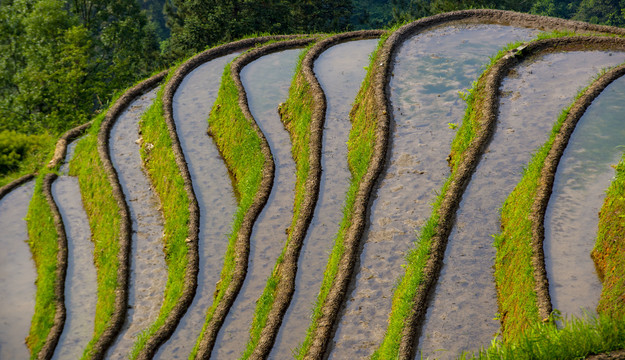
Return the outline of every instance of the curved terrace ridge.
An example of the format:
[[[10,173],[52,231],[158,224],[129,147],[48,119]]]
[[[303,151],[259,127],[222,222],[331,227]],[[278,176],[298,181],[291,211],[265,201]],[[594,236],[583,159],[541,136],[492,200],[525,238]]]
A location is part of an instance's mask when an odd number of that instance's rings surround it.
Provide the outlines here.
[[[327,103],[325,95],[313,71],[314,62],[325,50],[334,45],[347,41],[376,38],[382,35],[385,31],[375,30],[349,32],[336,35],[319,41],[308,51],[302,61],[301,71],[296,73],[293,84],[299,81],[309,86],[306,96],[312,97],[312,106],[308,131],[310,135],[308,143],[300,145],[308,148],[308,157],[309,169],[306,177],[297,181],[305,183],[302,192],[303,199],[298,209],[294,209],[293,225],[289,229],[289,238],[283,252],[283,256],[275,266],[272,275],[278,278],[278,284],[273,296],[274,300],[256,345],[250,357],[255,358],[266,358],[271,351],[283,319],[294,293],[298,259],[309,226],[313,216],[319,193],[321,170],[321,152],[323,129],[326,113]],[[291,136],[292,142],[297,136],[292,128],[285,125]],[[297,159],[294,153],[296,164],[304,159]],[[297,155],[305,155],[304,150]],[[285,114],[280,111],[284,121]],[[293,119],[294,123],[302,119]]]
[[[456,21],[500,24],[554,30],[569,30],[621,35],[625,34],[625,29],[606,26],[601,26],[574,21],[499,10],[468,10],[442,14],[419,20],[401,27],[388,38],[378,53],[375,63],[380,65],[372,76],[376,91],[375,96],[377,107],[388,106],[390,97],[386,85],[390,78],[393,58],[400,44],[409,37],[432,27]],[[447,239],[452,228],[454,215],[463,192],[491,135],[492,129],[480,133],[465,152],[462,163],[458,164],[438,212],[440,217],[432,242],[431,255],[424,269],[425,279],[419,286],[413,301],[413,306],[403,328],[399,350],[400,358],[412,358],[414,354],[415,333],[422,323],[427,307],[427,297],[434,287],[442,264]],[[482,119],[486,119],[483,128],[494,125],[498,108],[493,99],[487,99]],[[488,94],[498,94],[500,88],[490,81],[500,84],[506,69],[502,68],[499,72],[491,72],[499,78],[497,80],[490,76],[484,92]],[[390,120],[390,109],[379,114],[378,121],[388,124]],[[544,47],[564,45],[555,40],[553,44],[543,45]],[[594,42],[597,38],[585,37],[586,41]]]
[[[129,257],[131,237],[131,222],[129,210],[116,171],[113,167],[109,151],[109,137],[111,129],[115,121],[134,99],[153,88],[164,79],[168,72],[164,71],[136,85],[125,92],[108,111],[98,133],[97,144],[97,150],[105,172],[112,188],[114,198],[120,210],[120,227],[118,263],[117,280],[118,287],[115,295],[114,311],[109,324],[95,343],[91,354],[92,359],[102,359],[122,327],[124,321],[128,303]]]
[[[290,48],[304,46],[312,42],[314,38],[303,38],[299,35],[259,38],[267,41],[278,40],[283,40],[254,49],[240,56],[230,64],[230,73],[238,92],[238,105],[244,116],[260,140],[260,145],[264,163],[262,171],[262,179],[258,190],[251,205],[243,217],[243,221],[236,235],[236,242],[234,246],[235,267],[230,281],[225,289],[218,288],[216,293],[223,292],[223,297],[217,305],[209,323],[205,327],[203,334],[198,342],[195,358],[205,358],[209,356],[213,349],[219,331],[237,295],[243,284],[247,270],[250,247],[249,243],[254,223],[267,201],[269,197],[273,183],[274,169],[275,167],[270,149],[266,139],[253,117],[248,106],[246,93],[240,78],[240,72],[244,66],[264,55]],[[257,45],[259,41],[250,41],[248,45]],[[249,39],[243,41],[256,40]]]

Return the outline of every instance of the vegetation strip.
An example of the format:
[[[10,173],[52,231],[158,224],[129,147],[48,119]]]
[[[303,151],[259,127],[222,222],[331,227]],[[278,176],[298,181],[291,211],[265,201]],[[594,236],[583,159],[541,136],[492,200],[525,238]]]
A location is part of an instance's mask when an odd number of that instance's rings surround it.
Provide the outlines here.
[[[625,155],[616,167],[615,178],[607,191],[604,203],[599,213],[599,219],[598,234],[594,248],[591,254],[594,261],[603,286],[598,306],[597,311],[612,318],[625,318],[625,272]]]
[[[131,224],[128,210],[115,169],[113,168],[108,150],[108,142],[110,131],[115,120],[135,98],[158,84],[166,76],[163,72],[144,81],[126,91],[113,105],[109,110],[96,118],[87,138],[79,143],[70,170],[71,175],[78,176],[84,205],[89,218],[95,249],[94,260],[98,274],[98,299],[94,335],[83,354],[83,358],[102,359],[120,330],[125,318],[128,299],[127,293],[131,231]]]
[[[502,275],[496,277],[500,294],[500,308],[503,336],[506,341],[521,335],[533,322],[549,320],[552,308],[550,300],[547,275],[545,269],[543,248],[545,215],[551,194],[559,161],[579,120],[596,97],[612,82],[625,74],[625,65],[621,65],[603,75],[579,93],[575,101],[563,111],[553,128],[550,138],[538,151],[529,164],[522,179],[505,202],[502,211],[502,232],[497,237],[495,243],[498,249],[496,272]],[[534,270],[527,279],[516,277],[514,281],[515,285],[503,280],[520,267]],[[519,284],[534,284],[534,288],[524,288]],[[519,258],[520,254],[531,254],[530,258]]]
[[[262,210],[269,196],[273,182],[274,165],[269,145],[250,112],[245,91],[240,79],[240,72],[245,65],[267,54],[295,47],[307,46],[314,38],[298,38],[273,43],[251,50],[235,59],[225,70],[218,96],[209,117],[209,134],[213,137],[222,156],[232,176],[239,203],[224,262],[224,267],[217,287],[213,304],[208,310],[205,324],[191,357],[205,358],[211,353],[219,330],[243,283],[247,269],[250,246],[249,242],[255,220]]]
[[[324,93],[313,71],[314,61],[329,47],[346,41],[379,37],[384,32],[375,30],[345,33],[329,37],[318,42],[301,56],[291,87],[288,100],[280,108],[281,117],[285,127],[290,134],[292,145],[292,153],[297,167],[293,217],[286,244],[278,259],[256,308],[254,319],[250,332],[250,339],[242,358],[266,358],[270,352],[294,292],[298,258],[309,225],[313,215],[318,196],[321,172],[321,144],[327,104]]]
[[[452,174],[445,184],[433,209],[433,216],[429,219],[420,236],[421,248],[409,254],[407,271],[394,295],[393,308],[384,342],[374,356],[408,358],[413,356],[415,335],[425,315],[427,295],[434,287],[441,266],[447,239],[453,224],[453,218],[459,201],[483,148],[490,137],[489,133],[471,142],[470,148],[465,148],[451,157]],[[435,26],[458,21],[535,27],[564,30],[571,30],[612,34],[625,34],[625,29],[603,26],[599,26],[572,21],[497,10],[465,10],[438,15],[416,21],[402,27],[392,34],[382,47],[381,52],[384,56],[380,56],[376,62],[382,69],[380,78],[375,80],[378,88],[387,83],[391,72],[391,60],[399,45],[407,38]],[[379,98],[379,106],[388,102],[388,93]],[[490,110],[496,110],[488,116],[496,116],[497,104],[487,104]],[[484,93],[494,93],[499,87],[484,88]],[[475,106],[478,112],[487,112],[480,107]],[[384,121],[390,120],[387,114]]]

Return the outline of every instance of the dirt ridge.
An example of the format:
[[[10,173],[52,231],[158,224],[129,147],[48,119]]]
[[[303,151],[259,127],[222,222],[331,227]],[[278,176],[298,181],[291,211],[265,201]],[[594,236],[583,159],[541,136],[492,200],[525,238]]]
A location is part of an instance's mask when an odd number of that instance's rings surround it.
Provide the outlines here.
[[[31,180],[39,174],[37,173],[32,173],[23,176],[17,179],[16,179],[0,188],[0,200],[9,193],[16,188]]]

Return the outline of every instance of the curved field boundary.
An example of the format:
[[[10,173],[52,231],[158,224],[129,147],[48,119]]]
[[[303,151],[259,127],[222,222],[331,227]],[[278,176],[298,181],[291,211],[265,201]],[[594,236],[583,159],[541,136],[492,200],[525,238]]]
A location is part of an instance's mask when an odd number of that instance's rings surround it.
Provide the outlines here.
[[[486,99],[484,108],[477,109],[483,122],[477,135],[462,155],[451,157],[452,173],[443,190],[440,205],[435,214],[438,218],[431,241],[430,256],[422,272],[424,278],[420,283],[412,299],[413,305],[408,314],[391,315],[391,322],[396,315],[402,318],[402,333],[398,351],[401,358],[413,357],[414,351],[415,334],[422,323],[427,307],[427,296],[433,289],[441,267],[447,240],[452,227],[456,209],[466,186],[490,137],[492,129],[488,130],[494,124],[498,105],[493,99]],[[600,26],[579,22],[554,18],[497,10],[467,10],[442,14],[419,20],[401,27],[390,36],[380,50],[375,63],[379,65],[379,70],[373,76],[375,87],[380,93],[376,93],[377,107],[387,106],[390,95],[386,86],[390,78],[393,56],[403,41],[410,37],[433,27],[455,22],[488,23],[546,29],[625,35],[625,29],[605,26]],[[490,75],[489,80],[483,90],[483,94],[498,94],[498,85],[495,88]],[[494,79],[499,85],[507,68],[502,67],[498,72],[489,72],[499,79]],[[390,119],[390,110],[385,112],[378,121],[388,123]],[[564,46],[556,43],[547,46]],[[586,40],[596,40],[587,36]]]
[[[295,36],[288,40],[281,41],[253,49],[240,56],[229,65],[229,73],[238,93],[238,107],[260,141],[260,149],[264,162],[262,170],[262,178],[252,203],[244,214],[240,228],[236,232],[236,241],[233,248],[235,265],[232,274],[223,274],[221,278],[232,276],[225,288],[220,285],[216,291],[216,297],[222,299],[217,306],[212,306],[213,312],[209,321],[205,326],[202,335],[197,344],[193,356],[197,358],[206,358],[211,353],[219,331],[231,306],[243,284],[247,271],[250,246],[250,238],[254,223],[267,201],[273,184],[274,170],[275,166],[269,146],[265,137],[253,117],[249,108],[246,93],[240,78],[240,73],[244,66],[265,55],[295,47],[305,46],[313,42],[315,38]],[[226,160],[229,171],[233,173],[232,165]],[[218,146],[220,152],[223,156],[224,149]],[[225,143],[224,147],[230,146]]]
[[[381,36],[385,31],[370,30],[345,33],[329,37],[319,41],[310,48],[303,58],[292,82],[290,93],[298,98],[288,100],[280,111],[282,120],[290,134],[293,147],[293,156],[297,169],[296,189],[292,223],[289,229],[288,239],[263,292],[262,298],[271,297],[271,310],[262,318],[254,317],[252,329],[260,327],[260,334],[252,334],[252,339],[248,344],[248,350],[242,358],[266,358],[270,353],[284,316],[291,301],[295,288],[295,283],[299,254],[314,212],[319,193],[321,170],[321,147],[327,104],[325,96],[313,70],[315,60],[329,47],[346,41],[375,38]],[[306,130],[306,134],[297,133],[295,123],[303,124]],[[291,101],[295,101],[292,106],[305,108],[298,111],[289,107]],[[259,301],[259,305],[265,302]]]
[[[97,138],[97,150],[105,173],[112,188],[113,197],[119,209],[120,224],[119,246],[117,276],[117,287],[114,304],[114,310],[104,331],[93,339],[92,347],[85,357],[96,359],[104,359],[105,353],[120,331],[124,321],[128,303],[129,256],[131,237],[131,221],[129,212],[117,174],[112,164],[109,152],[109,137],[111,129],[118,116],[123,112],[134,99],[157,85],[165,76],[167,72],[162,72],[140,83],[126,91],[107,112],[99,130]]]
[[[59,165],[64,159],[67,151],[67,146],[75,139],[85,132],[88,127],[92,125],[92,121],[91,121],[84,124],[69,130],[63,134],[56,144],[54,153],[53,157],[47,166],[48,169],[52,169]]]
[[[176,69],[166,83],[162,97],[164,118],[172,144],[172,148],[176,164],[182,176],[184,187],[189,203],[188,245],[189,249],[187,256],[188,264],[185,275],[185,282],[182,294],[178,303],[166,318],[164,323],[147,341],[145,345],[141,350],[138,358],[143,359],[152,357],[158,349],[173,333],[177,325],[191,303],[193,299],[197,285],[197,278],[199,257],[198,250],[199,222],[199,209],[194,191],[192,187],[191,178],[179,141],[173,116],[173,96],[186,75],[202,64],[219,57],[247,48],[252,47],[267,41],[298,37],[294,36],[268,36],[241,40],[216,47],[203,52],[189,59]]]
[[[34,174],[28,174],[21,177],[0,188],[0,200],[14,189],[33,179],[33,178],[39,174],[36,173],[32,173]]]

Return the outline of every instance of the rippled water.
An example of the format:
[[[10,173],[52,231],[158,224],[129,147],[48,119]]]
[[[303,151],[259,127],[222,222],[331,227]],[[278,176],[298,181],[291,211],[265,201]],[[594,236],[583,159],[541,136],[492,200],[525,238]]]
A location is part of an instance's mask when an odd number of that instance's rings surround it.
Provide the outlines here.
[[[545,219],[545,259],[553,308],[561,311],[563,315],[574,315],[579,317],[585,314],[583,309],[593,314],[598,303],[602,287],[595,270],[594,263],[590,256],[597,235],[598,213],[604,201],[605,192],[614,176],[614,169],[609,165],[617,164],[625,150],[625,129],[623,115],[625,111],[625,79],[621,78],[612,83],[592,104],[579,121],[559,164]]]
[[[139,150],[139,142],[138,123],[141,117],[156,95],[157,88],[134,100],[117,120],[111,131],[110,138],[110,150],[112,162],[116,170],[130,210],[132,225],[131,265],[129,286],[129,305],[126,321],[114,344],[108,352],[108,359],[126,359],[140,332],[146,329],[157,317],[163,301],[163,296],[168,274],[163,251],[163,219],[160,210],[160,203],[143,168]]]
[[[286,100],[300,50],[294,49],[266,55],[244,67],[241,73],[241,79],[247,94],[250,109],[259,126],[267,139],[272,152],[275,164],[275,176],[272,191],[267,203],[255,223],[252,234],[247,274],[241,290],[228,314],[217,338],[211,358],[218,359],[231,359],[238,356],[245,348],[249,335],[249,331],[256,305],[256,300],[260,297],[277,258],[281,252],[287,238],[285,230],[291,223],[294,198],[295,174],[295,165],[291,153],[291,144],[289,134],[284,128],[277,111],[278,104]]]
[[[327,108],[322,141],[322,154],[321,163],[322,171],[319,197],[311,223],[300,254],[294,295],[277,337],[275,346],[269,358],[283,359],[290,358],[293,350],[303,341],[309,324],[314,302],[320,289],[323,274],[338,228],[338,219],[342,217],[345,195],[349,185],[350,174],[347,163],[347,144],[351,123],[348,115],[366,72],[364,68],[369,62],[369,55],[376,47],[378,39],[354,41],[336,45],[323,52],[315,62],[314,70],[327,99]]]
[[[52,194],[61,214],[66,233],[68,248],[68,261],[65,285],[65,305],[67,313],[64,328],[54,353],[53,359],[76,359],[80,358],[93,333],[97,298],[97,283],[96,270],[93,259],[94,245],[91,239],[91,232],[87,216],[83,206],[77,177],[62,175],[52,183]],[[67,166],[73,155],[78,139],[68,146],[65,162],[61,168],[61,174],[67,174]]]
[[[208,62],[200,66],[187,75],[175,93],[173,101],[173,113],[178,135],[192,180],[194,190],[200,209],[199,262],[198,286],[193,302],[172,336],[156,355],[157,359],[187,359],[200,333],[205,320],[207,309],[211,306],[216,283],[219,279],[233,218],[237,205],[226,166],[222,159],[216,146],[207,133],[208,124],[207,119],[218,92],[223,69],[237,54],[232,54]]]
[[[2,249],[0,256],[0,359],[29,359],[30,353],[25,344],[25,339],[29,332],[31,319],[34,313],[36,286],[35,288],[36,271],[28,243],[27,225],[25,219],[29,204],[33,195],[34,181],[30,181],[7,194],[0,202],[0,226],[1,231],[0,242]]]
[[[499,210],[505,199],[521,178],[522,170],[531,157],[533,151],[547,140],[551,129],[561,110],[571,102],[579,89],[589,83],[602,67],[618,64],[625,60],[625,54],[594,51],[550,54],[518,66],[512,76],[507,77],[503,83],[502,90],[506,96],[501,99],[496,131],[465,192],[457,214],[456,223],[449,238],[443,266],[433,299],[429,307],[419,343],[423,357],[456,358],[462,351],[476,350],[481,346],[487,346],[500,327],[499,322],[494,319],[497,309],[497,305],[493,274],[493,266],[495,254],[491,236],[500,230]]]

